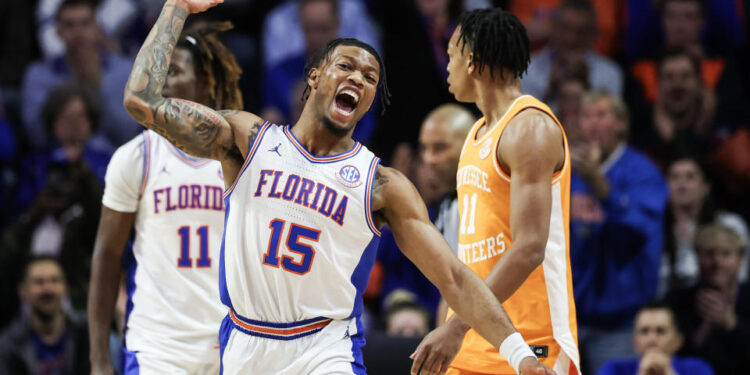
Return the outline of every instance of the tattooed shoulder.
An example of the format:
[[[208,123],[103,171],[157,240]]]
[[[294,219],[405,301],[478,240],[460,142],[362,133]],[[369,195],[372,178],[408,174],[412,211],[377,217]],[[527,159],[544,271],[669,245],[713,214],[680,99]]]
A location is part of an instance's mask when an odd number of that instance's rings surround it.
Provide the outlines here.
[[[376,171],[375,178],[373,184],[373,190],[378,191],[380,190],[389,182],[390,178],[384,172],[383,168],[386,168],[384,167],[378,167]]]
[[[254,141],[262,125],[260,122],[254,122],[249,132],[248,139],[248,147],[250,147]]]

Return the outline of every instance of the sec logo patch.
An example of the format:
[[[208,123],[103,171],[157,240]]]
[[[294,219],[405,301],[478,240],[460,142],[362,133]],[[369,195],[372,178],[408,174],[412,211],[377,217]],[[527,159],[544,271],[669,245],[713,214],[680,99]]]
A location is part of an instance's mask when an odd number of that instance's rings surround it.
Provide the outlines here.
[[[347,165],[342,167],[336,175],[338,181],[345,186],[352,188],[358,187],[362,184],[360,171],[354,166],[350,165]]]

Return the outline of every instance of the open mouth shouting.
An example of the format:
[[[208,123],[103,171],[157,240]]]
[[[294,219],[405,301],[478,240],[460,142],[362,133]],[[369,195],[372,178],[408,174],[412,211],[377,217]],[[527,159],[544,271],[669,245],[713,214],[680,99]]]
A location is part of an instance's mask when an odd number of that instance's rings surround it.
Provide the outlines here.
[[[359,102],[360,96],[358,91],[350,87],[346,87],[341,90],[335,97],[334,102],[335,112],[346,121],[349,121],[352,117],[354,113]]]

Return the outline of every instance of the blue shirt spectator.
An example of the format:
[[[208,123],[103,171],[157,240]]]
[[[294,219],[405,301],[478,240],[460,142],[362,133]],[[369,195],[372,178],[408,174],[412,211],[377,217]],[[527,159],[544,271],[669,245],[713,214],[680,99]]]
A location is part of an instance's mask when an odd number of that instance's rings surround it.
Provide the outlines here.
[[[634,354],[630,341],[632,320],[637,310],[656,295],[662,248],[662,222],[668,194],[667,186],[657,167],[642,154],[626,144],[628,129],[628,112],[622,100],[612,94],[600,91],[585,95],[582,105],[579,129],[569,129],[573,174],[571,183],[570,256],[582,357],[586,359],[584,373],[595,373],[605,361],[630,357]]]
[[[23,211],[42,190],[51,183],[55,185],[56,181],[49,181],[52,166],[58,166],[77,165],[89,170],[97,179],[102,187],[104,183],[104,177],[111,155],[108,151],[98,148],[91,138],[96,129],[100,110],[91,90],[84,86],[73,84],[64,84],[52,90],[44,105],[42,112],[46,130],[54,136],[54,140],[57,147],[49,151],[44,151],[31,156],[22,161],[18,193],[15,201],[17,212]]]
[[[594,52],[592,48],[596,32],[596,13],[592,5],[587,1],[566,1],[557,8],[554,18],[552,35],[549,46],[531,57],[531,61],[527,72],[522,79],[522,88],[524,92],[543,100],[549,99],[550,91],[550,83],[573,71],[583,70],[588,73],[587,80],[591,88],[595,90],[602,90],[620,96],[623,92],[623,73],[619,66],[613,61],[608,58]]]
[[[270,67],[290,57],[305,53],[306,43],[302,27],[299,18],[299,1],[286,1],[269,12],[264,25],[262,34],[263,48],[263,66]],[[341,21],[339,35],[343,37],[352,37],[367,43],[380,50],[379,37],[376,25],[372,20],[365,6],[361,0],[338,0],[338,17]]]
[[[677,357],[675,354],[683,344],[685,337],[677,323],[674,310],[664,302],[653,301],[640,308],[635,318],[632,341],[634,350],[638,355],[638,359],[619,359],[608,362],[598,370],[598,375],[637,375],[642,374],[687,375],[714,375],[713,370],[709,364],[703,360],[696,358]]]
[[[626,145],[621,145],[600,169],[611,187],[608,196],[602,200],[595,197],[590,186],[579,173],[574,173],[571,183],[571,264],[577,311],[580,323],[619,328],[630,322],[638,308],[655,296],[657,289],[662,247],[662,220],[668,193],[667,186],[657,167],[640,152]]]
[[[98,89],[98,95],[103,105],[101,125],[94,139],[97,144],[110,147],[118,146],[136,135],[141,128],[130,118],[123,106],[123,93],[132,65],[131,61],[123,57],[103,51],[99,48],[97,38],[97,28],[94,16],[95,10],[90,3],[74,2],[70,4],[64,2],[57,13],[58,32],[66,45],[66,55],[50,60],[39,61],[30,65],[26,71],[22,84],[21,101],[21,113],[28,142],[35,150],[43,149],[51,145],[51,134],[45,131],[40,109],[51,89],[67,80],[73,80],[87,84]]]
[[[737,1],[729,0],[693,1],[674,1],[662,1],[660,9],[655,6],[655,2],[651,0],[626,0],[625,47],[628,58],[632,61],[645,58],[658,58],[665,47],[670,48],[686,46],[670,46],[668,42],[669,36],[665,34],[664,21],[669,17],[674,17],[674,22],[680,22],[682,30],[691,23],[697,24],[698,36],[709,55],[719,55],[730,56],[743,45],[743,23],[740,15],[737,11]],[[698,7],[697,14],[690,11],[690,7]],[[676,7],[667,13],[667,5]]]

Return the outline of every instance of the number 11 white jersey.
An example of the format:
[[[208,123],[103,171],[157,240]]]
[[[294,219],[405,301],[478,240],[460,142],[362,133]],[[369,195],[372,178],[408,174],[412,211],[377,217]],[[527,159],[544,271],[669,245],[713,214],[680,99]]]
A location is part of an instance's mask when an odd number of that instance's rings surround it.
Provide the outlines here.
[[[257,134],[238,177],[224,194],[226,214],[219,279],[222,302],[244,318],[266,322],[289,323],[322,317],[337,319],[359,317],[362,311],[362,297],[375,257],[380,234],[371,217],[372,182],[380,160],[358,142],[349,151],[333,156],[317,157],[309,153],[294,136],[290,128],[266,123]]]
[[[126,321],[125,342],[128,351],[145,353],[184,362],[218,362],[218,329],[227,309],[219,301],[218,284],[218,265],[224,214],[222,195],[224,183],[220,162],[187,156],[153,131],[145,132],[118,149],[108,167],[103,204],[111,209],[122,212],[135,212],[135,239],[133,245],[134,263],[127,272],[129,300]]]

